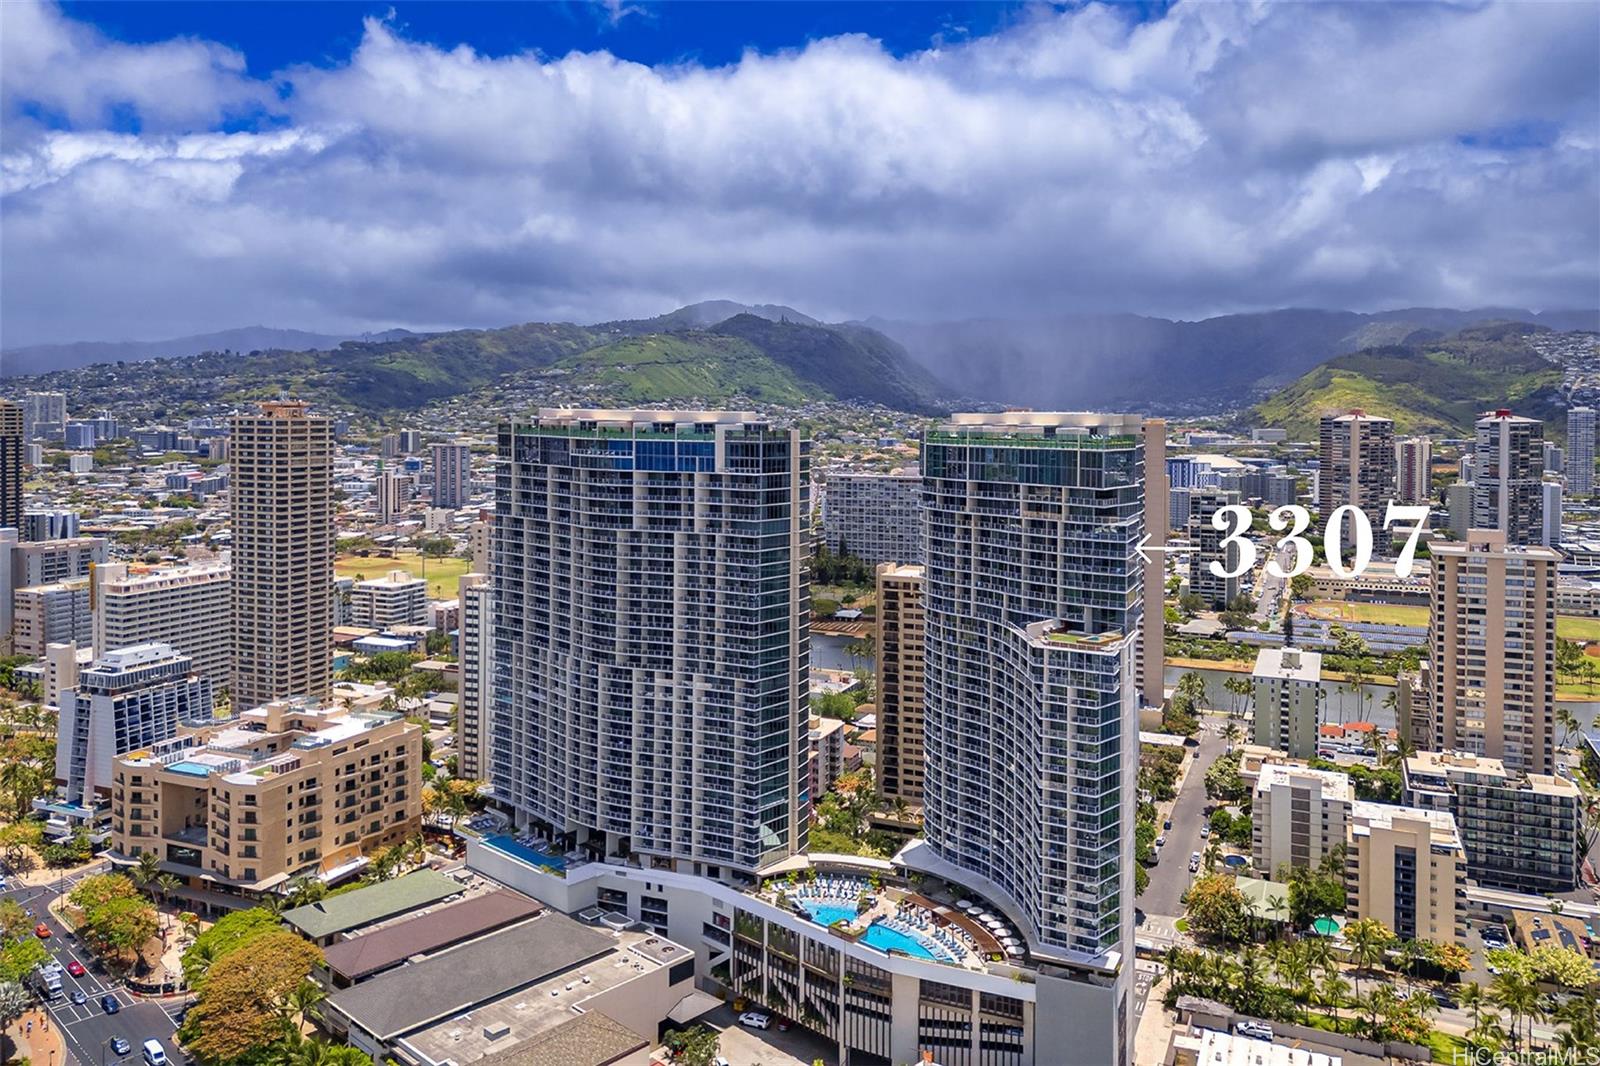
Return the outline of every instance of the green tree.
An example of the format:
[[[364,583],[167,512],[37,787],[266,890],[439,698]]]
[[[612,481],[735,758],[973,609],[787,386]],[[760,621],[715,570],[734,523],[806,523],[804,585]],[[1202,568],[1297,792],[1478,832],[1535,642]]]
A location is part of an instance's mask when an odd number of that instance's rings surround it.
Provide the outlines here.
[[[1188,914],[1190,923],[1196,930],[1225,941],[1240,941],[1246,937],[1248,922],[1245,900],[1232,877],[1225,874],[1208,874],[1197,879],[1191,886],[1188,893]]]
[[[2,1042],[10,1027],[18,1021],[31,1005],[31,997],[23,985],[15,980],[7,979],[0,982],[0,1042]]]
[[[281,928],[277,915],[261,907],[230,912],[200,934],[183,954],[182,963],[185,980],[192,989],[201,990],[206,982],[208,972],[224,957],[257,939]]]
[[[714,1030],[704,1026],[697,1025],[685,1030],[675,1030],[667,1034],[665,1045],[672,1055],[674,1062],[687,1066],[712,1066],[719,1052],[719,1034]]]
[[[186,1045],[204,1063],[224,1063],[266,1048],[289,1036],[286,1003],[322,957],[319,950],[292,932],[279,930],[252,938],[249,951],[232,950],[211,965],[207,978],[180,1034]]]
[[[1382,963],[1388,949],[1395,940],[1394,934],[1380,921],[1370,918],[1360,918],[1349,923],[1342,932],[1350,950],[1351,961],[1355,968],[1353,972],[1357,997],[1360,997],[1361,974],[1365,971],[1370,971]]]

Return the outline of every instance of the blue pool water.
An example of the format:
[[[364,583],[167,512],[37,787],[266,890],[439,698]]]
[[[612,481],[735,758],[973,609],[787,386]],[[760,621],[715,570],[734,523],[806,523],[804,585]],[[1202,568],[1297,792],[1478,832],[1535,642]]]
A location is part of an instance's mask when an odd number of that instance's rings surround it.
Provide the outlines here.
[[[204,777],[209,776],[213,768],[201,763],[184,761],[171,764],[165,768],[169,771],[193,776]]]
[[[868,929],[861,941],[884,952],[898,951],[913,957],[932,960],[936,958],[933,952],[915,938],[893,929],[879,922],[874,922]]]
[[[806,908],[812,920],[822,926],[830,926],[841,920],[852,920],[857,916],[858,910],[855,906],[835,904],[805,904]]]
[[[882,951],[897,951],[914,957],[933,960],[937,958],[935,954],[917,939],[878,922],[873,922],[862,937],[861,942]],[[842,920],[849,921],[858,915],[857,907],[846,904],[823,903],[805,903],[804,906],[812,921],[826,927]]]
[[[484,843],[488,846],[534,865],[557,871],[564,871],[567,865],[565,857],[548,854],[519,842],[512,836],[505,833],[484,838]]]

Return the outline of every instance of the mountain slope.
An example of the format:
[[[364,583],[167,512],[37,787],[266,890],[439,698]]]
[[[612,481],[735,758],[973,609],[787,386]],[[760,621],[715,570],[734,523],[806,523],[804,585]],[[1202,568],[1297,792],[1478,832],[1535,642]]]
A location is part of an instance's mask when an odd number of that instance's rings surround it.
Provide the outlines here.
[[[94,342],[37,345],[9,349],[0,354],[0,377],[37,374],[94,364],[145,360],[164,357],[190,357],[206,352],[245,352],[274,349],[291,350],[331,350],[348,340],[386,340],[411,335],[407,330],[394,330],[378,335],[329,335],[298,330],[254,326],[158,341]]]
[[[1600,329],[1600,310],[1534,312],[1522,310],[1409,308],[1371,314],[1301,309],[1227,315],[1192,322],[1133,315],[1077,315],[1035,319],[989,319],[931,323],[870,319],[866,322],[903,345],[914,359],[959,392],[999,402],[1075,408],[1121,404],[1211,408],[1286,384],[1332,357],[1374,345],[1402,343],[1453,332],[1483,320],[1515,320],[1564,329]]]
[[[1320,415],[1357,408],[1395,420],[1397,433],[1469,434],[1474,419],[1485,410],[1507,406],[1521,414],[1551,421],[1565,413],[1559,391],[1562,371],[1541,358],[1525,341],[1525,328],[1486,327],[1464,330],[1450,338],[1374,348],[1333,358],[1255,406],[1250,417],[1259,424],[1288,428],[1291,438],[1314,438]]]
[[[565,377],[569,386],[597,388],[614,403],[643,405],[676,399],[720,403],[738,397],[769,404],[797,404],[814,397],[817,390],[753,345],[733,336],[702,332],[674,334],[648,334],[597,347],[559,361],[551,373]]]

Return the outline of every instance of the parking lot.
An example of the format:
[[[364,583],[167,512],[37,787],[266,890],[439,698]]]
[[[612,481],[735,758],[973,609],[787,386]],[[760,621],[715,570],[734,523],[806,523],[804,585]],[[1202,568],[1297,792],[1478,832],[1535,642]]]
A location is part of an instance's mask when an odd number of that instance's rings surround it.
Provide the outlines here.
[[[748,1029],[738,1024],[735,1012],[725,1004],[706,1015],[700,1022],[720,1031],[719,1051],[731,1066],[811,1066],[818,1059],[832,1066],[838,1062],[836,1046],[821,1037],[798,1026],[782,1032],[775,1025],[767,1030]]]

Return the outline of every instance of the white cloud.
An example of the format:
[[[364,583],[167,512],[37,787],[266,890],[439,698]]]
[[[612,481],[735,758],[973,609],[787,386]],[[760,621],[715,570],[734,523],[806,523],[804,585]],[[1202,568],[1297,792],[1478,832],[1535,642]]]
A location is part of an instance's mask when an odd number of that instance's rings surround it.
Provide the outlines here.
[[[349,62],[252,81],[236,53],[203,41],[121,45],[44,7],[5,4],[4,269],[0,289],[7,345],[88,337],[164,336],[253,322],[321,329],[496,324],[542,318],[609,319],[714,296],[787,302],[822,315],[936,317],[1083,310],[1133,310],[1184,315],[1287,305],[1374,307],[1425,304],[1592,305],[1600,282],[1596,5],[1177,5],[1158,21],[1135,26],[1113,7],[1034,12],[997,35],[897,58],[866,37],[844,36],[714,69],[688,64],[650,68],[602,53],[494,58],[412,41],[386,21],[370,20]],[[223,117],[253,107],[268,115],[260,133],[216,133]],[[108,116],[133,108],[142,132],[113,132]],[[65,130],[34,121],[39,110],[66,116]]]

